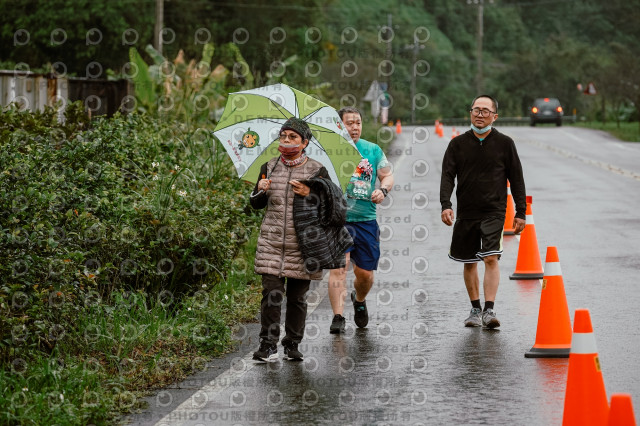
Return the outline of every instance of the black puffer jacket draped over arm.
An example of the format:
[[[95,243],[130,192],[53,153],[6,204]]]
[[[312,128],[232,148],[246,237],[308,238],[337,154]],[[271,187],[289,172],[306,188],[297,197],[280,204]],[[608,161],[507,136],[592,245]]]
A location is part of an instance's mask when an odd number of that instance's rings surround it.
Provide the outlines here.
[[[328,177],[315,177],[301,182],[310,187],[311,193],[307,197],[295,196],[294,203],[294,224],[299,244],[307,270],[312,271],[345,267],[345,250],[353,245],[353,241],[349,233],[344,226],[346,219],[346,202],[339,187],[332,182]]]

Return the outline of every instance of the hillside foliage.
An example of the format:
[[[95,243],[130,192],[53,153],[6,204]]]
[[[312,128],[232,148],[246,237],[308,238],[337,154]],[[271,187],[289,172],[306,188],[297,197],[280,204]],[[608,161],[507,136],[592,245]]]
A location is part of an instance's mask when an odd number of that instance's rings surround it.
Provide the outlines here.
[[[242,0],[231,3],[184,0],[165,1],[164,55],[173,59],[182,49],[187,57],[197,57],[206,43],[222,46],[232,42],[242,53],[247,64],[239,63],[230,50],[217,49],[212,63],[225,65],[239,86],[245,85],[244,77],[251,75],[253,87],[278,80],[317,94],[335,107],[353,104],[367,108],[362,99],[373,79],[388,83],[392,102],[389,118],[408,118],[412,107],[411,82],[414,66],[413,41],[418,41],[415,89],[417,120],[464,116],[470,99],[477,94],[478,3],[461,0],[404,0],[392,3],[381,0],[353,0],[348,2],[308,0],[293,3],[282,0]],[[482,90],[499,97],[502,115],[523,116],[534,97],[560,97],[567,113],[612,119],[636,119],[640,93],[640,0],[612,0],[605,3],[594,0],[531,1],[527,0],[496,0],[483,2],[482,71]],[[87,0],[25,1],[0,0],[3,15],[0,19],[0,63],[46,70],[49,64],[63,64],[69,73],[84,77],[88,65],[97,62],[118,74],[129,60],[128,49],[133,46],[141,53],[152,40],[155,1],[149,0]],[[597,88],[598,96],[586,96],[577,87],[592,82]],[[65,30],[66,43],[57,43],[62,37],[60,29]],[[634,114],[621,113],[632,106]]]

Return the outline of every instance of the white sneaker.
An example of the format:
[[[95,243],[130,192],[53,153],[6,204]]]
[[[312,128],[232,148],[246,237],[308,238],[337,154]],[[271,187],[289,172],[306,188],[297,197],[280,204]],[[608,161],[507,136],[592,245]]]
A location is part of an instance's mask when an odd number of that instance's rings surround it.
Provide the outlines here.
[[[483,325],[482,314],[482,310],[478,308],[472,308],[469,316],[464,322],[465,327],[480,327]]]
[[[482,313],[482,325],[487,328],[492,329],[496,328],[500,326],[500,322],[497,318],[493,309],[488,309],[483,312]]]

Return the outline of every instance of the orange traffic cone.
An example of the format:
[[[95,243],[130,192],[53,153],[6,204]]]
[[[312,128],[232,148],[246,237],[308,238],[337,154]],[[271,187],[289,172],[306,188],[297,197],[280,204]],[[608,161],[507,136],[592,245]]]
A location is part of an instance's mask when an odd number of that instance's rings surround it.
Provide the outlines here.
[[[524,356],[528,358],[566,358],[570,355],[572,332],[570,318],[559,259],[556,247],[551,246],[547,248],[546,260],[541,295],[535,344]]]
[[[402,129],[400,120],[398,119],[396,123],[396,132],[397,134],[401,134],[402,133]]]
[[[509,181],[507,181],[507,202],[503,235],[515,235],[515,229],[513,226],[515,215],[515,207]]]
[[[582,426],[606,424],[608,418],[609,410],[594,334],[589,312],[587,309],[577,309],[575,313],[573,335],[569,361],[568,374],[564,405],[563,426],[569,426],[578,425]]]
[[[455,138],[456,136],[456,131],[455,127],[452,127],[451,139]]]
[[[527,196],[526,223],[524,230],[521,235],[515,272],[508,277],[513,280],[538,279],[543,278],[544,273],[541,263],[538,246],[533,217],[531,209],[532,200],[532,196]]]
[[[435,132],[441,139],[443,136],[443,128],[442,123],[438,120],[436,120],[435,123]]]
[[[636,426],[631,397],[631,394],[612,394],[607,426]]]

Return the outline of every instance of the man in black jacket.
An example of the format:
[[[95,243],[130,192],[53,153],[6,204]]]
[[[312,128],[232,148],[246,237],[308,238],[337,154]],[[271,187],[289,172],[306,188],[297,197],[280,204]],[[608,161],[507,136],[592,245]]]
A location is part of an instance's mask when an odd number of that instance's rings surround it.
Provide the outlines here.
[[[454,214],[450,199],[457,178],[456,198],[457,202],[457,213],[449,255],[451,259],[464,263],[463,276],[472,307],[470,315],[464,322],[466,327],[483,326],[491,329],[501,326],[493,308],[499,284],[500,275],[498,261],[502,252],[502,234],[505,217],[507,193],[507,180],[509,180],[516,209],[513,227],[517,235],[524,229],[526,217],[526,193],[521,163],[513,140],[492,128],[492,124],[498,117],[498,102],[490,96],[482,95],[475,98],[471,105],[471,130],[451,140],[443,158],[440,190],[441,220],[448,226],[454,225]],[[484,311],[480,303],[479,278],[477,264],[481,259],[485,265],[483,284],[485,302]]]

